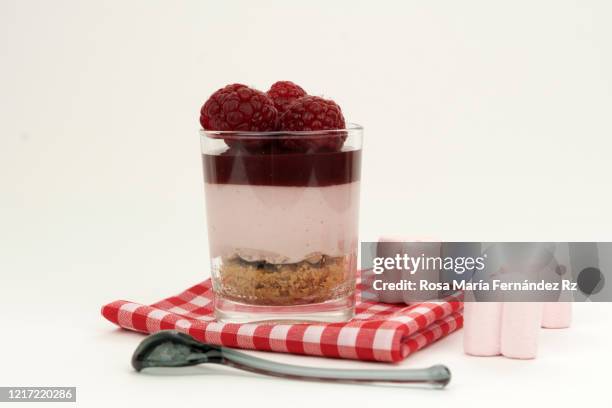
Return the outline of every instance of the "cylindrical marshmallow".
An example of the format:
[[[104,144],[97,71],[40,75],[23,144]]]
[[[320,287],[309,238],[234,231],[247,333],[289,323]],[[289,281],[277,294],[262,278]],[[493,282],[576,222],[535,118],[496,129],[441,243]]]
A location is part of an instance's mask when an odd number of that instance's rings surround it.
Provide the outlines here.
[[[561,328],[566,328],[570,326],[572,317],[572,309],[573,293],[568,290],[562,290],[558,292],[558,297],[552,302],[544,302],[543,307],[541,327],[546,328],[556,329]],[[572,277],[569,268],[570,263],[569,244],[560,244],[556,246],[555,257],[556,262],[552,262],[548,267],[542,270],[541,277],[547,281],[555,281],[555,276],[559,279],[571,279]]]
[[[570,327],[572,315],[572,302],[545,302],[543,305],[542,319],[541,326],[544,328],[549,328],[553,329],[566,328]]]
[[[392,257],[402,252],[403,247],[401,244],[397,245],[392,245],[393,242],[403,242],[403,239],[398,237],[380,237],[377,246],[376,253],[376,257]],[[403,303],[404,301],[402,291],[383,290],[377,292],[378,300],[384,303]],[[390,269],[383,272],[385,273],[378,277],[386,284],[400,282],[404,276],[404,272],[396,269]]]
[[[501,350],[500,344],[502,313],[502,302],[484,302],[466,301],[464,304],[464,319],[463,336],[464,353],[475,356],[492,356],[499,355]]]
[[[532,359],[537,356],[538,342],[540,327],[542,319],[542,304],[538,302],[505,302],[502,307],[501,348],[501,354],[506,357],[520,359]]]
[[[386,283],[398,283],[402,281],[414,282],[417,288],[413,290],[397,291],[383,291],[379,293],[380,301],[387,303],[404,302],[408,305],[438,298],[438,292],[431,290],[423,290],[419,289],[419,282],[422,280],[431,283],[439,283],[439,268],[432,268],[430,269],[413,271],[402,269],[394,269],[388,270],[379,278]],[[384,236],[379,238],[377,249],[377,256],[388,257],[402,256],[406,255],[412,258],[429,257],[440,257],[441,253],[441,243],[419,240],[408,237],[398,237]]]

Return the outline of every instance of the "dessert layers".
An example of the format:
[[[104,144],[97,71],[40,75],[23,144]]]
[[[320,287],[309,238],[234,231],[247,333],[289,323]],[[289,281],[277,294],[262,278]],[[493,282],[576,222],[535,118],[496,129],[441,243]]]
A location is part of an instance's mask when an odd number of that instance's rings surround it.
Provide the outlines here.
[[[347,126],[340,106],[332,100],[308,94],[302,87],[290,81],[276,81],[266,93],[236,82],[214,92],[200,109],[200,118],[208,230],[215,302],[215,316],[222,321],[268,321],[287,320],[344,321],[353,315],[358,236],[358,216],[362,128],[358,125]]]
[[[219,154],[208,154],[203,156],[210,250],[213,261],[213,272],[218,278],[215,289],[223,298],[244,304],[275,306],[287,306],[319,303],[352,296],[354,288],[358,239],[357,223],[360,183],[359,179],[360,155],[359,150],[327,152],[276,152],[252,153],[230,149]]]
[[[207,212],[211,257],[236,258],[251,262],[262,261],[273,264],[295,263],[325,255],[335,257],[354,253],[357,243],[357,224],[359,196],[360,160],[360,150],[331,152],[303,153],[249,154],[230,150],[221,154],[208,154],[203,157],[204,165]]]
[[[236,184],[206,184],[207,204],[207,217],[209,229],[211,255],[226,258],[236,256],[247,261],[263,261],[273,264],[294,263],[309,259],[315,261],[323,255],[335,257],[354,252],[357,244],[357,225],[355,221],[358,215],[359,181],[345,184],[321,187],[295,187],[240,185]]]
[[[238,302],[255,305],[282,306],[290,306],[319,303],[352,295],[354,288],[354,273],[356,260],[354,256],[344,257],[336,257],[320,256],[317,262],[305,261],[288,264],[272,264],[260,262],[246,262],[239,258],[227,259],[221,265],[219,271],[220,279],[215,290],[225,298]]]

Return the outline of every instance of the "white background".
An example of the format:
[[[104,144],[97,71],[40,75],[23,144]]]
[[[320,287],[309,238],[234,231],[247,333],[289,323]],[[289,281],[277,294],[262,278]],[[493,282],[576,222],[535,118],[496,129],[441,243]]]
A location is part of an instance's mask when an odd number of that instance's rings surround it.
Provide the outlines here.
[[[340,103],[348,120],[362,124],[366,130],[363,170],[361,232],[364,241],[388,234],[451,240],[610,240],[612,228],[609,157],[612,146],[612,3],[605,1],[311,1],[307,2],[259,1],[0,1],[0,236],[0,385],[78,385],[79,406],[142,404],[282,406],[438,404],[483,406],[552,403],[565,407],[604,400],[609,382],[610,304],[578,304],[572,330],[543,332],[539,359],[525,362],[496,358],[464,357],[458,333],[409,358],[400,367],[273,354],[269,358],[309,365],[400,368],[446,363],[454,373],[452,384],[444,391],[307,383],[264,378],[215,367],[201,367],[196,375],[168,376],[137,375],[131,371],[128,358],[142,336],[117,330],[99,316],[100,305],[119,298],[148,303],[178,292],[207,276],[207,242],[197,128],[199,108],[209,94],[227,83],[242,82],[265,89],[274,81],[289,78],[313,94],[324,94]]]

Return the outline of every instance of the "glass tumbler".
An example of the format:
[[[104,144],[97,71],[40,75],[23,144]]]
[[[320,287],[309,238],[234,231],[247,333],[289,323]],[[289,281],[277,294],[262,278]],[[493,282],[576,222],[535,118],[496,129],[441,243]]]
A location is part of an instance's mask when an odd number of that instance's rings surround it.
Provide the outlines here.
[[[216,316],[218,320],[237,323],[267,321],[316,321],[333,322],[349,320],[353,316],[358,244],[358,221],[362,142],[363,128],[350,123],[345,130],[269,132],[200,131],[204,173],[206,209]]]

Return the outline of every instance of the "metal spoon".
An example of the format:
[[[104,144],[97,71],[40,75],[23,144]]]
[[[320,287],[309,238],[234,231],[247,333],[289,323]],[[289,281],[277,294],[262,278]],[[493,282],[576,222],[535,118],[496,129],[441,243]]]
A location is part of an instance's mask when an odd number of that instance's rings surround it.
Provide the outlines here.
[[[306,367],[279,363],[251,356],[233,349],[201,343],[187,334],[172,330],[158,332],[149,336],[142,341],[135,351],[132,358],[132,365],[136,371],[151,367],[179,367],[190,366],[206,363],[220,364],[260,374],[294,379],[345,382],[375,383],[418,384],[431,386],[435,388],[443,388],[450,382],[451,374],[449,369],[443,365],[436,365],[422,369],[395,369],[391,370],[347,369],[335,369]]]

